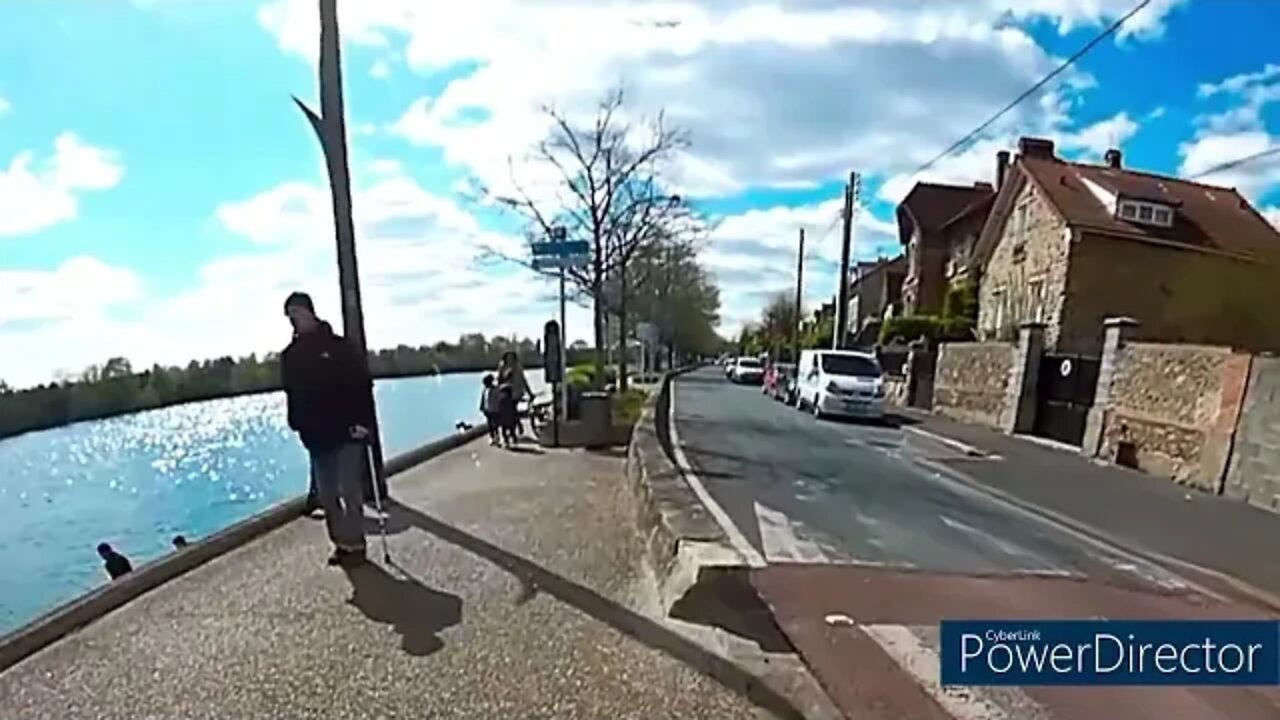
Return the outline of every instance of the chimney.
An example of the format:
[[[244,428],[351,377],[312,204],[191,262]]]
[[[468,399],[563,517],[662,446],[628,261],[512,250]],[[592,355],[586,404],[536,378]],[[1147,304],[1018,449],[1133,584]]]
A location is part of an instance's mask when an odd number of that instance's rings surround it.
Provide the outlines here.
[[[1019,154],[1024,157],[1051,160],[1055,159],[1055,143],[1051,140],[1042,138],[1024,137],[1019,140]]]
[[[1002,150],[997,153],[997,160],[995,182],[995,189],[998,191],[1003,187],[1010,157],[1009,151]]]
[[[1122,154],[1120,150],[1115,148],[1113,148],[1106,151],[1104,158],[1106,165],[1115,169],[1122,169]]]

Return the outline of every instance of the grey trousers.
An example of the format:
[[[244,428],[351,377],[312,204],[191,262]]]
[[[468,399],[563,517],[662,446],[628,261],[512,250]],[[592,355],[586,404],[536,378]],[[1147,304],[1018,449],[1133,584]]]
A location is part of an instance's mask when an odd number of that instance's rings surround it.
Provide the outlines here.
[[[311,453],[311,474],[325,518],[329,536],[335,547],[345,550],[363,550],[365,546],[362,480],[367,455],[365,446],[357,443],[349,443],[332,450]]]

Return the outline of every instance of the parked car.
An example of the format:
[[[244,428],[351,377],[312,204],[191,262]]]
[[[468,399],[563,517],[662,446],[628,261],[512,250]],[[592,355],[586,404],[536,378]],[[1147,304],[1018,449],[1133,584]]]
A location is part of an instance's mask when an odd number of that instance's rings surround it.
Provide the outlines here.
[[[791,363],[773,363],[766,372],[762,386],[762,390],[764,394],[776,400],[789,402],[794,379],[796,366]]]
[[[801,355],[797,371],[796,408],[810,410],[817,418],[829,415],[879,420],[884,416],[885,391],[882,370],[875,355],[868,352],[828,350],[804,350]]]
[[[752,357],[737,357],[729,367],[727,373],[730,380],[736,383],[745,384],[757,384],[762,381],[764,370],[763,365],[759,359]]]

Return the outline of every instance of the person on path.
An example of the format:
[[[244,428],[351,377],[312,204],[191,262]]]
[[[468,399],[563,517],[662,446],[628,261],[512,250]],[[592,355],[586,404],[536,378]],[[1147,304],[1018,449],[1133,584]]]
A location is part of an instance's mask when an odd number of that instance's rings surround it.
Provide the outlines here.
[[[487,374],[482,378],[483,388],[480,404],[480,409],[486,420],[488,427],[490,442],[494,447],[500,443],[500,434],[499,413],[501,409],[501,393],[493,374]]]
[[[505,383],[498,386],[499,401],[497,419],[501,432],[503,445],[509,449],[517,443],[518,435],[518,411],[514,389],[510,383]]]
[[[123,555],[114,550],[110,544],[104,542],[99,544],[96,548],[97,552],[104,562],[104,567],[112,580],[118,579],[129,573],[133,570],[132,566],[129,560]]]
[[[533,396],[517,353],[508,350],[502,356],[497,373],[497,383],[499,387],[509,386],[512,394],[516,410],[514,424],[517,439],[522,432],[518,409],[520,402],[526,399],[532,400]]]
[[[370,429],[375,423],[371,378],[365,363],[354,347],[317,316],[311,299],[306,293],[294,292],[285,300],[284,311],[294,329],[294,338],[281,355],[282,384],[287,398],[288,423],[309,453],[312,475],[334,552],[328,559],[329,565],[354,565],[364,562],[366,549],[364,523],[362,478],[367,466],[367,445]]]

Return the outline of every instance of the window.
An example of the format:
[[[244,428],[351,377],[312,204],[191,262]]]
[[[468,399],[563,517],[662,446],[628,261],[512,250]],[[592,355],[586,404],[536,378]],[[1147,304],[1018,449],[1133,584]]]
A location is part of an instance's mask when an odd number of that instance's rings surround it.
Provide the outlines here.
[[[1028,283],[1027,310],[1025,317],[1032,321],[1039,322],[1043,321],[1043,317],[1044,284],[1042,280],[1036,280]]]
[[[1173,208],[1162,204],[1132,200],[1127,200],[1119,203],[1116,213],[1119,218],[1127,220],[1166,227],[1171,227],[1173,219]]]
[[[822,370],[829,375],[864,378],[873,378],[880,377],[882,373],[878,363],[872,358],[854,355],[823,353],[821,357]]]

